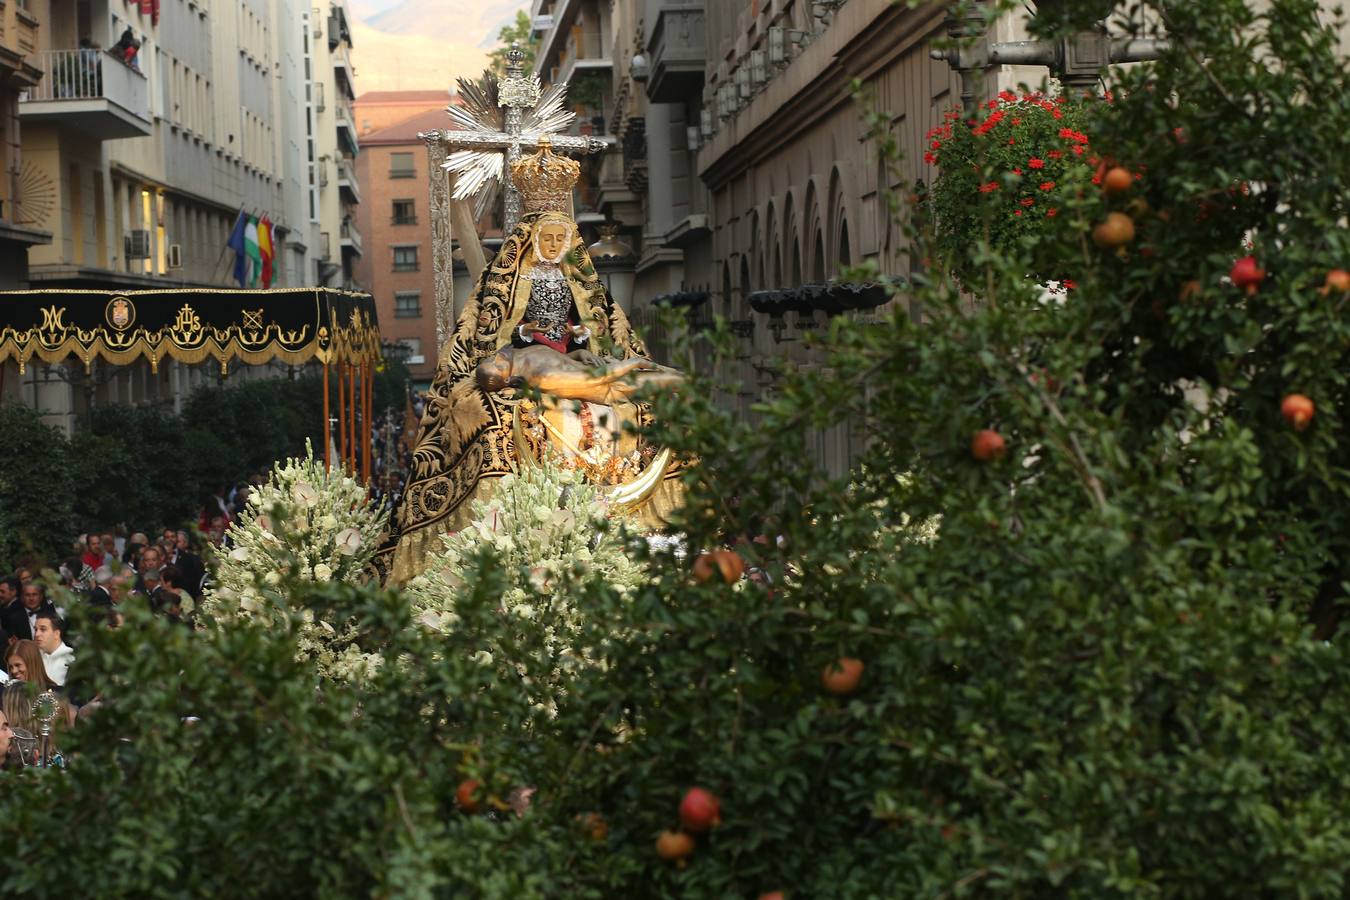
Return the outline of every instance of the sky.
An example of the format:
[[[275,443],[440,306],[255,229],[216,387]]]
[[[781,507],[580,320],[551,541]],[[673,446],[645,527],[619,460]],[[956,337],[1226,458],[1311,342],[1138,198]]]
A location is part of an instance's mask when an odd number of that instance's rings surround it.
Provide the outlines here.
[[[528,0],[348,0],[353,19],[353,61],[356,68],[356,86],[358,94],[374,91],[449,89],[457,76],[477,77],[487,65],[487,52],[495,46],[499,29],[514,18],[518,10],[528,10]]]

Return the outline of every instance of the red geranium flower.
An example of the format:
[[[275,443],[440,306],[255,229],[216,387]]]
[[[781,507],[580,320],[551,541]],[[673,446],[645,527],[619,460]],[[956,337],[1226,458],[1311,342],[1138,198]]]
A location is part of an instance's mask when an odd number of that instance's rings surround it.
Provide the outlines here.
[[[1047,210],[1046,215],[1048,217],[1053,217],[1057,216],[1058,212],[1058,208],[1051,208]]]
[[[979,190],[982,193],[989,193],[999,189],[999,183],[991,181],[980,185]]]
[[[1028,197],[1020,201],[1022,206],[1030,206],[1034,204],[1034,198]]]
[[[1031,158],[1028,162],[1028,166],[1032,169],[1036,169],[1038,170],[1044,168],[1045,163],[1041,158]]]
[[[1045,182],[1040,185],[1040,190],[1044,191],[1048,191],[1053,190],[1055,186],[1055,182]]]

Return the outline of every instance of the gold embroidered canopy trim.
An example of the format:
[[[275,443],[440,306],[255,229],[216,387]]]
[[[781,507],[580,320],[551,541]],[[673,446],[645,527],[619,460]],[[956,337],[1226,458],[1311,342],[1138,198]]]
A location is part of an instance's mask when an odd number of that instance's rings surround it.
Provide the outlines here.
[[[256,290],[186,289],[118,292],[56,289],[0,292],[0,362],[16,359],[21,374],[34,358],[53,364],[75,358],[88,370],[97,358],[115,365],[128,365],[144,359],[156,372],[160,361],[167,358],[190,365],[214,359],[224,375],[231,364],[260,365],[275,361],[298,365],[314,361],[325,363],[377,363],[381,358],[381,343],[374,300],[369,294],[322,288]]]

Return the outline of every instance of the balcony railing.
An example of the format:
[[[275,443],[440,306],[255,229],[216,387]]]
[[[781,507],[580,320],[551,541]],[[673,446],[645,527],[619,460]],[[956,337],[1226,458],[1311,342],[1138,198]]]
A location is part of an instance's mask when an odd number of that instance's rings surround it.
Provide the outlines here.
[[[37,61],[46,74],[42,81],[21,96],[20,112],[24,118],[76,128],[98,139],[116,139],[151,135],[154,131],[150,114],[147,78],[108,53],[95,50],[78,49],[74,50],[51,50],[39,52]]]
[[[646,89],[649,99],[663,103],[678,102],[683,98],[697,95],[703,85],[707,60],[705,45],[705,21],[704,4],[699,0],[660,0],[648,47],[650,74]]]
[[[340,233],[342,248],[344,252],[353,252],[358,256],[362,256],[362,241],[360,233],[350,221],[344,221],[341,226]]]
[[[361,202],[356,172],[352,162],[346,159],[340,159],[337,164],[339,188],[347,191],[350,195],[350,201],[358,204]]]

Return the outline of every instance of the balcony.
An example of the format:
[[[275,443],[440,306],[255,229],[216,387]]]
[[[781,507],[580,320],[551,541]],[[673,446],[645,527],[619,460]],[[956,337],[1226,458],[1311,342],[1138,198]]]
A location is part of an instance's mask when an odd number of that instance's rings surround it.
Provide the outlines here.
[[[356,129],[351,113],[345,104],[339,103],[334,106],[336,124],[339,142],[343,144],[343,149],[349,156],[355,156],[359,154],[359,143]]]
[[[706,61],[705,38],[705,22],[702,0],[661,0],[648,50],[650,59],[650,75],[647,85],[647,95],[651,101],[663,103],[681,102],[688,97],[698,95],[704,83]]]
[[[558,73],[555,83],[566,82],[570,84],[574,82],[578,76],[585,76],[591,73],[603,74],[607,79],[612,68],[612,59],[603,56],[589,57],[570,56],[563,64]]]
[[[346,94],[348,100],[355,100],[354,80],[355,78],[354,69],[351,63],[350,56],[345,46],[341,46],[332,53],[332,60],[337,80],[338,90]]]
[[[362,256],[362,241],[360,233],[351,221],[344,221],[341,226],[340,237],[341,248],[344,255],[351,254],[358,257]]]
[[[42,81],[22,94],[19,108],[22,121],[31,124],[46,124],[73,128],[97,140],[111,140],[147,136],[154,132],[150,114],[148,82],[144,75],[130,68],[106,52],[78,50],[51,50],[38,53],[38,62],[46,74]]]
[[[339,159],[337,166],[339,190],[346,192],[345,203],[360,204],[361,200],[359,190],[359,186],[353,163],[346,159]]]

